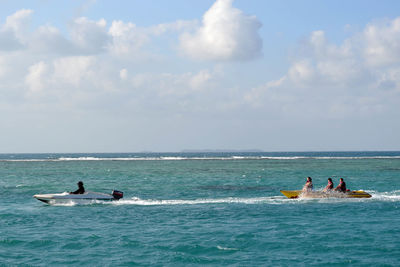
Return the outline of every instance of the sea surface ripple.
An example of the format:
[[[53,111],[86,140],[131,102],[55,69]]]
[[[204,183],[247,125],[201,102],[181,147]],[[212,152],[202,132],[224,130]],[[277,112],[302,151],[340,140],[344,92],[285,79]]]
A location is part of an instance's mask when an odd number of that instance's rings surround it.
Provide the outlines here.
[[[310,266],[400,266],[400,152],[323,152],[233,153],[157,153],[89,154],[0,154],[0,266],[133,266],[137,265],[172,266]],[[342,176],[350,189],[364,190],[373,196],[368,199],[287,199],[278,191],[282,189],[292,190],[301,188],[307,176],[312,176],[316,189],[325,187],[328,176],[332,177],[335,185]],[[33,194],[69,192],[76,189],[76,182],[83,181],[87,190],[107,193],[116,188],[124,192],[124,199],[115,202],[93,201],[82,203],[71,202],[58,205],[47,205],[32,198]]]

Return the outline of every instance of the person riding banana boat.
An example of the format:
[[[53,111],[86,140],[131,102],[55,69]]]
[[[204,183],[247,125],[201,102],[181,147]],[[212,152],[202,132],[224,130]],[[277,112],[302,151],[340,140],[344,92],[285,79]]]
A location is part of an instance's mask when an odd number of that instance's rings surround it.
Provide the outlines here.
[[[281,190],[282,194],[289,198],[297,198],[301,197],[306,198],[327,198],[331,197],[342,198],[370,198],[371,195],[361,190],[352,191],[348,190],[345,183],[343,178],[340,178],[339,184],[335,189],[332,179],[328,177],[328,183],[325,188],[321,191],[313,191],[313,185],[311,177],[307,177],[306,183],[301,190]]]
[[[328,183],[326,187],[324,188],[323,192],[329,192],[333,190],[334,186],[333,182],[331,178],[328,178]]]
[[[335,191],[345,193],[347,191],[346,184],[343,179],[344,178],[340,178],[340,182],[338,186],[334,189]]]
[[[307,177],[307,179],[306,183],[303,187],[302,191],[305,192],[311,192],[313,189],[312,179],[311,177]]]

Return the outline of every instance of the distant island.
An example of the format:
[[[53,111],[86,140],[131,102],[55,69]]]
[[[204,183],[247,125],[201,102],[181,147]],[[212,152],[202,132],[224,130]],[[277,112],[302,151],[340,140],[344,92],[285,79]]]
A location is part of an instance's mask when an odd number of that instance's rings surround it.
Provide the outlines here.
[[[263,150],[255,149],[233,150],[235,149],[184,149],[186,150],[182,150],[181,153],[250,153],[248,152],[255,153],[259,153],[264,152]]]

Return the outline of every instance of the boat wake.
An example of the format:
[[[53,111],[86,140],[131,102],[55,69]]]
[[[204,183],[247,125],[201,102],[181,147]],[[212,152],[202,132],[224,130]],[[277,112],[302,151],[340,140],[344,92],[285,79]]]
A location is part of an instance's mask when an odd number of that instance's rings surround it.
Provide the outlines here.
[[[72,200],[67,202],[59,203],[51,203],[52,206],[65,206],[88,205],[114,205],[118,206],[125,205],[148,206],[160,206],[183,205],[197,205],[220,204],[244,204],[255,205],[259,204],[278,205],[303,204],[314,203],[357,203],[361,202],[365,203],[378,202],[400,202],[400,190],[397,190],[389,192],[365,191],[373,196],[369,198],[307,198],[289,199],[283,196],[256,197],[252,198],[237,198],[233,197],[223,198],[216,198],[192,199],[194,200],[186,199],[142,199],[137,197],[133,197],[130,199],[123,199],[116,201],[90,200],[86,201],[76,201]]]
[[[261,204],[265,203],[272,204],[280,204],[287,199],[283,197],[279,196],[273,196],[271,197],[244,198],[234,198],[234,197],[215,199],[206,199],[184,200],[161,200],[149,199],[145,200],[138,198],[133,198],[129,200],[124,200],[111,203],[117,205],[122,205],[126,204],[131,205],[152,206],[159,205],[191,205],[214,204]]]
[[[170,199],[166,200],[158,199],[143,199],[136,197],[129,199],[122,199],[118,201],[105,201],[99,200],[79,201],[71,200],[67,202],[57,203],[58,202],[48,203],[53,206],[64,206],[87,205],[94,205],[98,204],[105,205],[126,205],[149,206],[159,206],[182,205],[194,205],[217,204],[280,204],[291,201],[285,197],[279,196],[273,196],[271,197],[242,198],[236,198],[232,197],[215,199],[195,199],[191,200],[179,199]]]
[[[395,191],[388,192],[384,192],[368,191],[372,196],[371,200],[385,201],[392,202],[396,202],[400,201],[400,190],[393,190]]]

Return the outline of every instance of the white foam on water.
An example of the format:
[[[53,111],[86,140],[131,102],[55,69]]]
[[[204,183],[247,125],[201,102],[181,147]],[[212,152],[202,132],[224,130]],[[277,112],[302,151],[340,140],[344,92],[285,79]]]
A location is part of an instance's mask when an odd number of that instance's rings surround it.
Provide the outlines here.
[[[349,202],[400,202],[400,190],[395,190],[388,192],[381,192],[370,190],[365,190],[359,189],[368,193],[373,197],[369,198],[345,198],[341,197],[337,198],[336,197],[322,198],[301,198],[295,199],[295,200],[306,203],[309,202],[328,203]]]
[[[80,203],[78,203],[74,201],[62,202],[57,202],[51,201],[47,203],[52,206],[60,206],[69,207],[78,205]]]
[[[184,157],[174,157],[164,156],[159,158],[161,160],[185,160],[189,158]]]
[[[261,157],[260,158],[260,159],[273,160],[294,160],[301,159],[314,158],[314,157],[298,156],[289,157],[273,156],[263,156]]]
[[[107,202],[109,203],[110,201],[95,200],[81,199],[73,199],[75,200],[69,199],[59,199],[55,200],[50,200],[50,202],[48,204],[52,206],[63,206],[67,207],[76,206],[87,205],[106,204]]]
[[[251,157],[239,156],[232,156],[231,159],[244,159],[249,158]]]
[[[395,191],[385,192],[381,192],[371,191],[369,192],[372,196],[371,200],[385,201],[390,202],[396,202],[400,201],[400,190],[393,190]]]
[[[62,158],[55,159],[53,160],[66,161],[91,161],[100,160],[104,160],[104,158],[90,157],[79,157],[75,158],[71,157],[60,157]]]
[[[240,249],[236,248],[233,248],[223,247],[218,245],[217,247],[219,250],[232,251],[236,251]]]
[[[168,200],[146,199],[141,199],[136,197],[129,199],[122,200],[110,202],[107,202],[115,205],[135,205],[146,206],[169,205],[191,205],[214,204],[236,204],[234,203],[243,204],[259,204],[263,203],[274,204],[279,204],[289,201],[286,197],[278,196],[274,196],[272,197],[268,197],[246,198],[236,198],[232,197],[216,199],[204,199],[184,200],[174,199]]]

